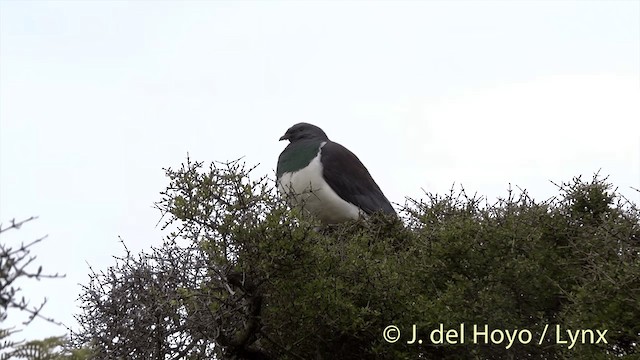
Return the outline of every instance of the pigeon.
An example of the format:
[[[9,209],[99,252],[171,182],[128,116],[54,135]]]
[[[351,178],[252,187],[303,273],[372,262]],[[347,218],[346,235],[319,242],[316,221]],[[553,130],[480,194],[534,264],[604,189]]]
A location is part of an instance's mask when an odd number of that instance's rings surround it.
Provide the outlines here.
[[[289,128],[279,140],[289,140],[289,144],[279,156],[276,173],[278,189],[291,205],[301,206],[305,210],[314,215],[323,223],[329,225],[357,219],[379,212],[396,216],[396,212],[359,158],[344,146],[330,140],[320,127],[307,123],[298,123]]]

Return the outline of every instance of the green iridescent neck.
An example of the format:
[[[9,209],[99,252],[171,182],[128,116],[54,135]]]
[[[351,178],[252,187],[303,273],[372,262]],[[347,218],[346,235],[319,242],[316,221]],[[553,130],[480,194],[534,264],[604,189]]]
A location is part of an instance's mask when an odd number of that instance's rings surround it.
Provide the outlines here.
[[[284,173],[297,171],[305,167],[317,156],[321,142],[315,141],[312,142],[308,141],[303,142],[298,142],[290,144],[282,153],[279,158],[277,170],[277,177],[280,178]]]

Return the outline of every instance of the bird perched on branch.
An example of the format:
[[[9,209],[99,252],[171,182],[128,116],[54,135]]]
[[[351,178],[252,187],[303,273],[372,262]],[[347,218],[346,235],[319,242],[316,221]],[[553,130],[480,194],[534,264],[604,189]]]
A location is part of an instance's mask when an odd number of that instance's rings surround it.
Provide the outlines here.
[[[298,123],[287,130],[280,140],[290,140],[289,144],[279,156],[277,168],[278,189],[292,205],[297,205],[317,216],[324,224],[334,224],[380,212],[396,216],[396,212],[368,171],[356,155],[343,146],[330,140],[322,129],[314,125],[306,123]]]

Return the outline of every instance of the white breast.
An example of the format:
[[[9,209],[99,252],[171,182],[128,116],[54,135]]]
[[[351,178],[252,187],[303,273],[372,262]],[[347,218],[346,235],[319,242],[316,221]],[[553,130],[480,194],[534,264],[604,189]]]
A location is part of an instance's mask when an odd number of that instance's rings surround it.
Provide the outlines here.
[[[287,197],[288,201],[293,205],[300,206],[307,211],[314,214],[323,222],[329,224],[342,222],[351,219],[357,219],[361,213],[360,209],[354,205],[345,201],[337,195],[326,182],[322,176],[323,168],[320,157],[322,146],[317,156],[313,159],[307,167],[296,172],[289,172],[282,175],[278,184],[278,188],[281,194]]]

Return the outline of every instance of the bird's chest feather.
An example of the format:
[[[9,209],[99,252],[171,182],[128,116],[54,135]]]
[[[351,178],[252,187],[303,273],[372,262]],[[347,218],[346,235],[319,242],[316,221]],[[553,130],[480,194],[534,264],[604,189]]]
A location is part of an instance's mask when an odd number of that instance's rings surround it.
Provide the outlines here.
[[[337,223],[349,219],[357,219],[360,215],[360,210],[354,205],[345,201],[337,195],[326,182],[323,177],[323,167],[320,158],[321,151],[319,151],[317,156],[304,168],[296,172],[285,172],[281,177],[278,186],[281,193],[285,195],[292,204],[300,206],[319,217],[324,223]]]
[[[292,192],[296,195],[300,195],[318,190],[319,193],[328,186],[322,177],[322,165],[320,161],[320,157],[316,156],[306,167],[295,172],[287,172],[283,174],[280,180],[280,189],[285,191],[288,194]]]

